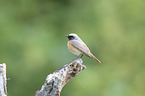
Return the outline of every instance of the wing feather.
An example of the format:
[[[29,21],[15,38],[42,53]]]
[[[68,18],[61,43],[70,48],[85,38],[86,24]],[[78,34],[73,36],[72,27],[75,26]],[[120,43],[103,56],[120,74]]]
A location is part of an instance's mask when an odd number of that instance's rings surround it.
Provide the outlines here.
[[[82,41],[78,40],[72,40],[71,42],[72,46],[73,46],[78,49],[78,50],[82,52],[86,55],[89,56],[90,51],[86,44]]]

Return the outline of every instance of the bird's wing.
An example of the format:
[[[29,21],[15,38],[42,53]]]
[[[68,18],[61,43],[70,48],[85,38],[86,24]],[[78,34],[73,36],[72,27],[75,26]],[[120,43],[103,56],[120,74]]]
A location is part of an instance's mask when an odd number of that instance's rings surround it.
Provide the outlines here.
[[[82,41],[80,40],[72,40],[71,42],[72,46],[73,46],[79,50],[80,51],[84,53],[85,55],[89,56],[90,51],[86,44]]]

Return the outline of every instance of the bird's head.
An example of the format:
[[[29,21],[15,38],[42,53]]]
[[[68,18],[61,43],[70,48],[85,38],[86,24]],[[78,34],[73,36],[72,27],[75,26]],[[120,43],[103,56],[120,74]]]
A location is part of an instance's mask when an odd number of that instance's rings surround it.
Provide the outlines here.
[[[70,34],[65,36],[68,37],[68,40],[75,40],[73,39],[78,40],[80,39],[78,35],[73,33]]]

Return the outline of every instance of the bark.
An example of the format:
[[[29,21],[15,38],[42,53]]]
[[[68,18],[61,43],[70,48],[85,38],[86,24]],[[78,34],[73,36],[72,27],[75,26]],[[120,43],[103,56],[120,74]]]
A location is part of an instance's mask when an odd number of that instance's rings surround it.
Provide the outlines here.
[[[62,68],[58,69],[54,72],[52,73],[54,74],[49,74],[46,79],[44,85],[43,84],[41,90],[37,91],[35,96],[60,96],[61,91],[65,84],[67,84],[68,81],[73,78],[80,72],[85,69],[86,69],[86,66],[81,64],[83,63],[82,59],[77,59],[75,60],[70,63],[63,66]]]
[[[6,81],[6,64],[4,63],[2,64],[0,64],[0,96],[7,96],[7,92]]]

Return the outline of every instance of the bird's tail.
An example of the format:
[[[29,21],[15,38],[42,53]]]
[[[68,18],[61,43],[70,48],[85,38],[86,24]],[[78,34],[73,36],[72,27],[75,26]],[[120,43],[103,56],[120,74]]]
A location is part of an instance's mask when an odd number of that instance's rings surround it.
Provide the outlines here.
[[[90,53],[90,57],[94,59],[100,63],[102,62],[96,58],[92,53]]]

